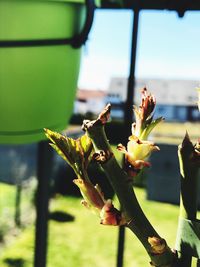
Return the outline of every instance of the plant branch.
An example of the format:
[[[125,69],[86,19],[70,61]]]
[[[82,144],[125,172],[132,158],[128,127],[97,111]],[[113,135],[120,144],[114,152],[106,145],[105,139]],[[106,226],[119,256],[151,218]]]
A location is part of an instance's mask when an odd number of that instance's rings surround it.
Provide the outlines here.
[[[176,265],[174,265],[175,255],[167,245],[164,239],[162,239],[150,223],[145,215],[142,210],[138,202],[132,186],[128,181],[128,177],[126,173],[122,170],[115,158],[113,154],[109,143],[106,136],[104,129],[104,125],[109,117],[110,108],[108,105],[103,112],[99,116],[97,120],[91,121],[87,120],[83,122],[83,128],[87,133],[91,139],[95,150],[96,154],[104,155],[104,161],[99,156],[99,161],[101,165],[108,177],[118,198],[124,213],[127,222],[127,226],[138,238],[142,243],[150,257],[152,265],[162,267],[172,267]]]
[[[178,151],[180,169],[181,181],[180,205],[180,223],[179,230],[177,236],[177,245],[179,248],[181,254],[180,256],[179,263],[181,267],[191,267],[192,255],[187,254],[187,245],[182,239],[185,234],[182,230],[181,225],[181,220],[184,219],[195,221],[197,213],[197,203],[198,195],[197,197],[198,183],[198,179],[199,159],[200,155],[195,151],[195,148],[191,142],[187,133],[186,133],[185,137],[181,145],[179,146]]]
[[[195,152],[194,147],[189,138],[188,134],[187,133],[182,143],[179,147],[178,151],[180,168],[181,180],[181,186],[180,207],[180,216],[186,219],[194,220],[196,219],[197,207],[197,194],[198,186],[197,188],[198,180],[198,171],[199,167],[197,163],[197,160],[195,160]]]

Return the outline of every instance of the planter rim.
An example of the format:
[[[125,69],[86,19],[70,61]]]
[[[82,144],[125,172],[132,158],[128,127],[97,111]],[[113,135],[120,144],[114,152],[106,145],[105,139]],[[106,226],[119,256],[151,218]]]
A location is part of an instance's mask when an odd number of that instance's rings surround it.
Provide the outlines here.
[[[84,4],[85,2],[85,0],[31,0],[33,1],[27,0],[27,2],[58,2],[71,3],[80,4]],[[96,6],[99,7],[100,5],[100,1],[102,0],[94,0]],[[9,0],[12,1],[16,2],[18,1],[22,1],[20,0]]]

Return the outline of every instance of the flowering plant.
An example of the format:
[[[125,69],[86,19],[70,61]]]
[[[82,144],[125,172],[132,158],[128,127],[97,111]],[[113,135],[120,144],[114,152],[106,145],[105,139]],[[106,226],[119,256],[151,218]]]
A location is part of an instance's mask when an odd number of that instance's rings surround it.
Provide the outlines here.
[[[150,163],[147,160],[150,155],[152,151],[159,151],[159,147],[154,145],[155,144],[147,140],[148,136],[155,126],[164,119],[161,117],[153,121],[153,115],[155,107],[156,102],[155,97],[148,93],[146,87],[141,91],[142,95],[142,99],[141,104],[139,108],[135,105],[133,110],[135,115],[136,122],[132,123],[132,134],[129,138],[127,145],[127,150],[123,145],[119,144],[117,149],[125,154],[126,164],[126,168],[127,172],[130,176],[134,176],[138,174],[139,170],[140,170],[144,167],[149,167]]]
[[[176,251],[170,248],[167,243],[156,231],[143,212],[137,200],[131,180],[139,174],[142,169],[150,166],[148,159],[151,153],[155,151],[159,151],[159,147],[148,140],[149,134],[157,124],[163,121],[163,117],[155,119],[153,118],[156,102],[155,97],[144,88],[142,91],[141,103],[139,107],[134,106],[135,121],[132,125],[132,133],[129,139],[126,147],[121,144],[117,146],[118,150],[125,154],[125,163],[122,168],[118,163],[107,139],[104,127],[108,121],[110,116],[111,105],[109,103],[100,114],[96,120],[84,120],[83,125],[84,135],[76,140],[52,131],[48,129],[45,129],[46,136],[50,139],[52,146],[74,170],[76,177],[73,182],[78,186],[83,197],[82,205],[96,213],[100,219],[100,223],[106,225],[119,226],[123,225],[128,228],[136,235],[143,245],[147,252],[151,260],[151,265],[158,267],[186,267],[190,265],[183,265],[182,257],[178,257]],[[180,171],[183,178],[182,187],[180,216],[189,219],[194,219],[196,215],[196,207],[191,206],[189,195],[194,191],[196,183],[197,172],[200,165],[200,143],[193,145],[190,140],[187,133],[179,149]],[[98,185],[93,185],[88,175],[87,169],[91,160],[97,161],[104,170],[118,198],[121,205],[121,210],[116,209],[110,199],[106,200],[102,191]],[[194,202],[197,195],[193,194]],[[189,186],[189,192],[184,188]],[[180,240],[181,248],[184,243]]]

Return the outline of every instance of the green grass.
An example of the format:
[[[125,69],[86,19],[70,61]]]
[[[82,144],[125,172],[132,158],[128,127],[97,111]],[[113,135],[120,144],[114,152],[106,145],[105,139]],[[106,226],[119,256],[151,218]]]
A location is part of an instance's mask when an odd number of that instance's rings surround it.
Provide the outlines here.
[[[119,230],[115,227],[99,225],[99,220],[96,216],[80,205],[80,199],[69,197],[64,197],[58,196],[50,202],[51,211],[63,211],[74,216],[75,220],[71,222],[60,223],[55,221],[50,221],[49,228],[48,267],[89,267],[93,266],[97,267],[116,266],[117,236]],[[175,240],[178,214],[179,210],[177,206],[166,204],[147,201],[145,197],[145,193],[143,189],[136,189],[136,192],[145,212],[160,234],[162,236],[167,239],[170,246],[173,247]],[[0,267],[8,267],[8,259],[14,261],[20,260],[24,262],[23,267],[32,267],[34,240],[34,229],[32,225],[31,227],[27,228],[15,239],[3,249],[0,255]],[[125,262],[124,267],[128,267],[132,266],[137,267],[148,266],[148,258],[142,246],[129,230],[126,231]]]
[[[16,190],[14,186],[12,186],[2,183],[0,183],[0,217],[0,239],[1,241],[4,237],[4,236],[14,224],[14,219],[13,221],[14,215],[15,195],[15,192]]]
[[[1,215],[6,205],[7,208],[11,208],[13,205],[15,197],[15,190],[16,192],[15,186],[11,186],[3,183],[0,183],[0,213]]]
[[[179,144],[181,143],[183,139],[186,132],[187,131],[188,132],[190,137],[193,142],[197,142],[197,141],[199,137],[200,127],[200,123],[184,122],[186,123],[170,122],[163,122],[158,125],[153,131],[151,135],[151,138],[157,143],[162,143]]]
[[[10,243],[11,238],[12,240],[12,235],[18,235],[21,231],[21,229],[16,228],[15,225],[15,213],[16,193],[17,189],[16,185],[11,185],[3,183],[0,183],[0,241],[2,241],[6,243]],[[23,227],[32,222],[33,222],[34,212],[33,206],[32,204],[33,194],[34,190],[33,189],[35,186],[35,182],[36,181],[32,180],[23,184],[21,193],[20,212],[20,219],[22,226]],[[12,234],[9,233],[11,232]]]

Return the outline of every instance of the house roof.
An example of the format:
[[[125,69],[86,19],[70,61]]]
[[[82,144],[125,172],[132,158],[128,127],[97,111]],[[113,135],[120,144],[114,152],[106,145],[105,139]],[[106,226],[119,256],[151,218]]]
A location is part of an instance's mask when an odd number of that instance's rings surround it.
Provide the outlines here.
[[[96,99],[100,98],[101,100],[107,93],[108,92],[101,90],[93,90],[83,89],[79,89],[77,92],[77,97],[76,95],[77,100],[83,100]]]

